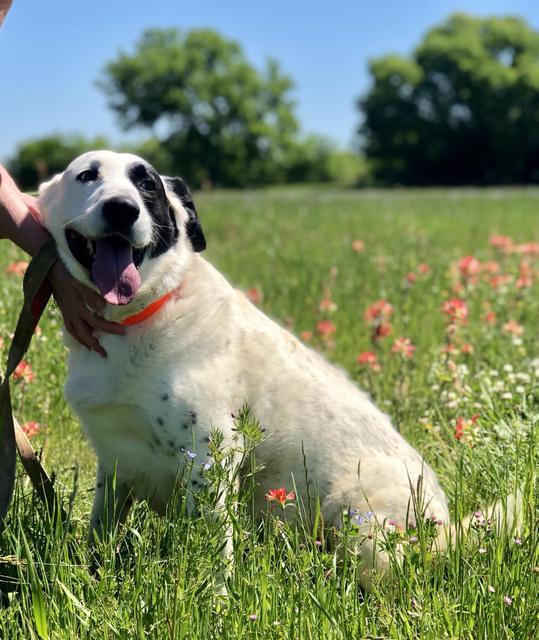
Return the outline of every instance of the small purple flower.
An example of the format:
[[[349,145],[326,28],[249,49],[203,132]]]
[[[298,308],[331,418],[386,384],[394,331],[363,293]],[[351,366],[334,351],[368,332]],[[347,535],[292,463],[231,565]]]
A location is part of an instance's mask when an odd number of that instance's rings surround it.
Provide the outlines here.
[[[258,619],[258,615],[255,613],[253,613],[249,615],[249,619],[252,621],[256,621]]]
[[[390,519],[387,521],[388,525],[392,526],[396,526],[397,524],[396,520],[392,519]]]
[[[518,546],[522,545],[522,541],[521,538],[517,537],[515,537],[514,541],[515,545],[519,545]]]
[[[418,537],[414,535],[409,538],[409,542],[412,543],[414,543],[418,541]]]
[[[203,470],[206,471],[212,467],[213,463],[214,462],[206,462],[201,466],[203,466]]]
[[[512,603],[512,597],[505,595],[503,599],[504,604],[508,606],[510,606]]]
[[[194,459],[197,455],[196,453],[191,451],[187,450],[187,456],[192,459]]]
[[[323,544],[322,543],[320,540],[315,540],[315,545],[319,547]]]

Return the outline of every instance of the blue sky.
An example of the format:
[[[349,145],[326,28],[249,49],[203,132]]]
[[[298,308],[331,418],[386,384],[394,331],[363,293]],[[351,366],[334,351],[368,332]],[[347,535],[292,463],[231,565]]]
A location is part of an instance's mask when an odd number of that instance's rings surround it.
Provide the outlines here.
[[[80,133],[89,136],[104,134],[116,142],[126,139],[95,83],[105,63],[121,49],[129,50],[144,28],[176,26],[180,28],[211,27],[240,42],[251,62],[260,66],[267,57],[275,57],[296,82],[297,113],[304,131],[324,134],[343,146],[349,145],[359,118],[353,102],[368,88],[368,59],[390,52],[409,53],[426,29],[458,10],[481,15],[521,15],[539,30],[539,2],[535,0],[389,0],[366,1],[275,0],[271,2],[228,0],[154,0],[94,0],[87,2],[72,0],[15,0],[0,33],[0,159],[7,159],[20,141],[53,132]],[[143,131],[129,137],[142,137]]]

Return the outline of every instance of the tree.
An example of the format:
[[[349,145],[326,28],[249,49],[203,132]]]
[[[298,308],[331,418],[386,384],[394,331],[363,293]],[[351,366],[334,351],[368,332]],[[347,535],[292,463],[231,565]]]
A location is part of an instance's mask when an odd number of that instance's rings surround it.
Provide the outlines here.
[[[374,60],[369,64],[374,85],[359,103],[365,119],[360,128],[365,150],[375,175],[382,182],[416,184],[508,183],[539,182],[539,34],[518,18],[478,18],[456,13],[444,23],[428,32],[410,58],[390,55]]]
[[[264,72],[257,71],[246,59],[240,45],[210,30],[195,30],[185,33],[174,29],[146,31],[136,45],[133,54],[123,53],[106,65],[104,76],[99,84],[108,96],[110,106],[117,114],[124,129],[147,128],[159,139],[172,163],[172,170],[197,185],[207,184],[240,186],[278,181],[285,178],[286,159],[298,128],[290,95],[293,84],[274,61],[268,61]]]
[[[19,186],[25,190],[35,190],[39,183],[56,173],[63,171],[70,162],[77,156],[86,151],[110,147],[107,140],[102,137],[88,140],[80,136],[64,136],[55,134],[23,143],[19,145],[13,157],[8,163],[8,168]]]

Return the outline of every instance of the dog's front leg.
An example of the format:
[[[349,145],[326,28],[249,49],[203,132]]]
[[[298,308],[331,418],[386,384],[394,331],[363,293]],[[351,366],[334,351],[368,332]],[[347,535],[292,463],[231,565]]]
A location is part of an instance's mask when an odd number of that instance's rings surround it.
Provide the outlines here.
[[[108,536],[115,534],[119,525],[124,522],[132,502],[132,497],[130,488],[113,474],[108,474],[99,465],[96,480],[96,487],[89,532],[89,542],[93,546],[102,541],[106,540]]]
[[[221,595],[227,595],[227,589],[226,584],[227,580],[232,574],[234,563],[233,530],[234,530],[233,519],[237,517],[237,506],[236,499],[238,495],[239,487],[239,478],[230,477],[227,481],[227,487],[220,486],[218,489],[218,495],[217,502],[214,507],[206,513],[206,517],[209,518],[210,526],[214,526],[217,522],[223,534],[223,541],[220,553],[221,567],[215,576],[215,583],[216,592]]]

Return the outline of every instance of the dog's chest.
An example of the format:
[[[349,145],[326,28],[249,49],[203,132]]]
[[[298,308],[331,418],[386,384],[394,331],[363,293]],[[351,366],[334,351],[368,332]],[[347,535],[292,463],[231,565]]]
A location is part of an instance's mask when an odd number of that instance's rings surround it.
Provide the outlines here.
[[[183,374],[176,359],[175,365],[166,354],[162,354],[158,367],[153,365],[153,358],[144,358],[133,365],[132,351],[124,353],[110,353],[108,363],[98,363],[99,372],[79,362],[71,362],[66,394],[71,405],[81,419],[85,432],[96,450],[100,462],[109,472],[116,469],[123,479],[127,480],[139,496],[145,498],[151,496],[164,504],[178,477],[187,473],[191,487],[203,484],[201,470],[209,461],[210,419],[199,408],[203,405],[195,394],[196,386],[190,376]]]

